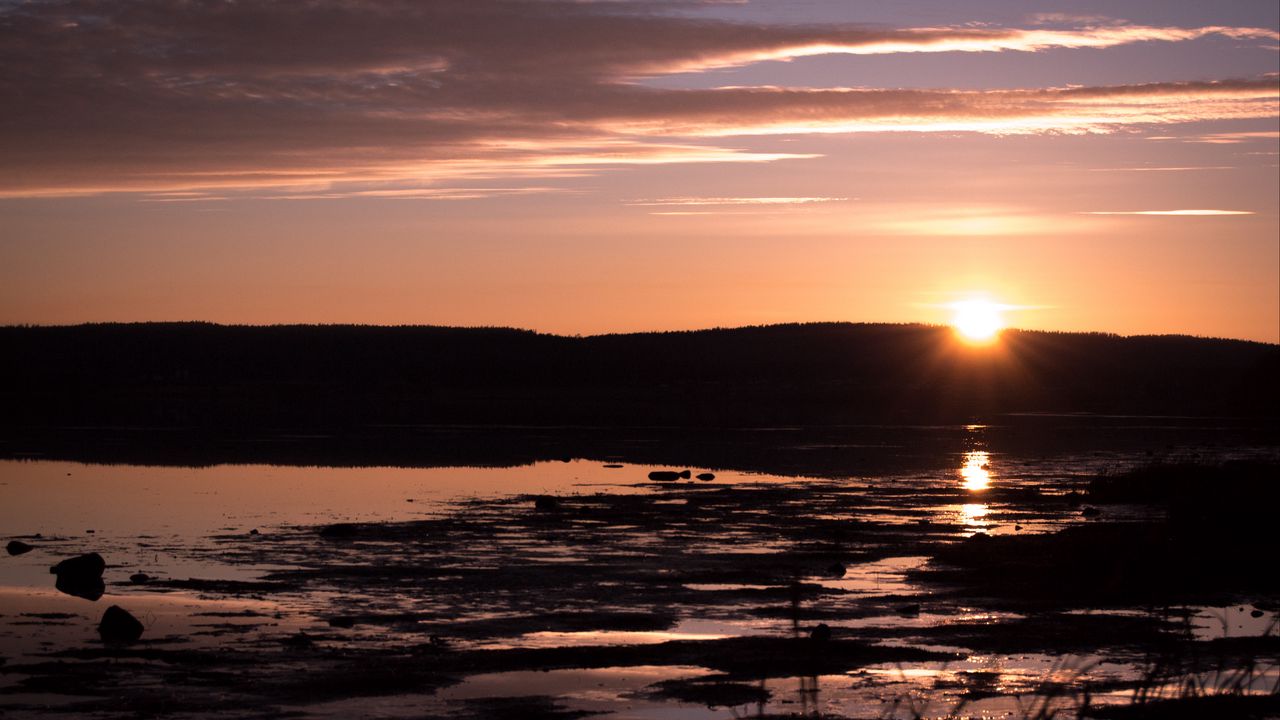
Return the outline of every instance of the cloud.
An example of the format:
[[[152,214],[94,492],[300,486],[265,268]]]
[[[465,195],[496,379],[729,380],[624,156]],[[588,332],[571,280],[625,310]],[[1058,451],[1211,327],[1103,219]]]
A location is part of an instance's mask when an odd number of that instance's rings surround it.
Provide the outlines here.
[[[785,133],[910,132],[1107,132],[1123,126],[1276,116],[1278,79],[1083,88],[975,91],[856,88],[816,90],[771,87],[676,90],[645,86],[642,76],[828,53],[1039,51],[1047,48],[1106,47],[1139,42],[1184,42],[1210,36],[1274,42],[1275,31],[1251,28],[1167,28],[1113,24],[1067,28],[884,28],[729,23],[671,14],[672,4],[434,0],[311,0],[305,4],[209,0],[49,0],[0,4],[0,123],[0,195],[36,196],[121,191],[282,188],[299,195],[345,194],[404,183],[417,187],[525,177],[535,184],[620,166],[700,162],[769,162],[815,156],[735,147],[724,138]]]
[[[801,205],[845,201],[849,198],[825,197],[674,197],[646,200],[633,200],[625,204],[635,206],[726,206],[749,205]]]
[[[1212,144],[1238,144],[1257,140],[1280,139],[1280,131],[1257,131],[1253,132],[1236,132],[1207,134],[1186,138],[1185,141]]]
[[[1093,172],[1183,172],[1236,170],[1237,166],[1136,166],[1134,167],[1107,167],[1087,168]]]
[[[1129,215],[1152,216],[1224,216],[1255,215],[1253,211],[1226,210],[1216,209],[1177,209],[1175,210],[1152,210],[1130,211],[1091,211],[1080,213],[1090,215]]]
[[[1101,49],[1142,42],[1183,42],[1216,35],[1241,40],[1280,40],[1280,33],[1267,29],[1214,26],[1195,28],[1157,27],[1113,24],[1089,26],[1075,29],[944,28],[909,29],[893,31],[851,31],[820,33],[806,41],[719,54],[710,54],[687,61],[655,66],[651,71],[685,71],[737,66],[766,61],[789,60],[803,57],[832,54],[871,55],[903,53],[984,52],[1016,51],[1033,52],[1060,48],[1077,49],[1084,48]]]

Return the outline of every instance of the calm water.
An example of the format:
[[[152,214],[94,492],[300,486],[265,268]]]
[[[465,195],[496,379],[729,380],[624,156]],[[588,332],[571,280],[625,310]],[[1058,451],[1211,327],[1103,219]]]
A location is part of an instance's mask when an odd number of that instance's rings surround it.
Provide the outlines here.
[[[296,632],[321,632],[334,598],[317,589],[258,598],[211,589],[158,591],[128,584],[127,576],[141,570],[158,579],[252,580],[291,564],[254,553],[248,539],[253,529],[265,537],[340,521],[393,522],[448,516],[468,501],[522,495],[662,494],[667,490],[646,480],[652,468],[714,472],[716,487],[831,483],[865,490],[858,508],[859,519],[892,523],[925,516],[956,527],[956,535],[1048,532],[1081,520],[1077,513],[1047,512],[989,499],[998,490],[1033,486],[1051,494],[1067,492],[1091,476],[1165,457],[1276,457],[1275,447],[1257,441],[1190,443],[1186,423],[1166,426],[1144,420],[1127,425],[1141,440],[1117,443],[1115,427],[1100,429],[1093,447],[1074,430],[1067,448],[1048,442],[1002,442],[1003,434],[982,425],[943,429],[953,443],[917,443],[921,429],[903,430],[899,443],[886,443],[883,429],[868,446],[910,458],[900,472],[858,473],[854,467],[828,468],[822,478],[697,465],[633,463],[617,457],[541,461],[512,467],[307,467],[247,464],[182,467],[95,464],[58,460],[0,460],[0,531],[38,546],[33,553],[0,559],[0,648],[10,661],[96,643],[95,620],[106,604],[125,604],[146,621],[149,637],[192,648],[267,642]],[[669,666],[481,674],[439,692],[320,703],[293,708],[313,717],[343,717],[353,712],[407,718],[474,698],[552,695],[574,709],[610,712],[614,718],[727,718],[743,711],[647,698],[641,690],[661,680],[705,676],[706,668]],[[998,677],[1001,687],[1031,691],[1053,673],[1087,672],[1093,680],[1133,676],[1133,668],[1106,658],[971,654],[961,663],[870,667],[848,675],[773,681],[770,712],[826,711],[880,715],[894,686],[940,706],[959,696],[926,691],[982,672]],[[729,610],[685,618],[663,631],[532,631],[464,641],[465,646],[498,648],[657,643],[673,639],[695,640],[780,632],[777,621],[741,615]],[[907,577],[928,558],[904,555],[850,565],[844,578],[806,578],[852,599],[903,596],[919,591]],[[47,567],[61,557],[93,550],[107,558],[107,596],[95,603],[54,592]],[[1003,622],[1020,616],[976,608],[949,608],[941,614],[874,615],[841,623],[848,628],[920,627],[957,622]],[[1275,623],[1274,611],[1255,617],[1243,607],[1190,608],[1198,632],[1207,636],[1259,634]],[[419,608],[409,600],[371,592],[358,603],[388,611]],[[386,631],[355,628],[346,641],[370,648],[389,641]],[[695,593],[752,590],[750,584],[708,584],[685,587]],[[1011,711],[1010,700],[996,698],[973,706],[994,716]],[[828,443],[788,443],[789,457],[822,450]],[[1142,517],[1143,509],[1117,508],[1114,517]],[[538,551],[545,562],[557,562],[555,547]],[[0,676],[0,688],[14,685],[21,675]],[[292,557],[306,558],[305,546]]]

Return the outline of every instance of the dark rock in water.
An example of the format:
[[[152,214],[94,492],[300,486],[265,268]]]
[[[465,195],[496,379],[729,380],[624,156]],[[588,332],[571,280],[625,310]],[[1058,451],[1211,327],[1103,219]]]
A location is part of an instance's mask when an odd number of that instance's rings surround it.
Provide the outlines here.
[[[287,647],[298,649],[302,649],[309,648],[314,646],[314,641],[310,636],[305,633],[300,631],[281,640],[281,643]]]
[[[1080,505],[1082,501],[1082,494],[1073,490],[1065,495],[1064,498],[1071,507],[1076,507]]]
[[[105,585],[102,579],[102,574],[105,568],[105,561],[98,553],[89,553],[64,560],[50,568],[50,573],[57,576],[55,587],[60,591],[70,595],[94,601],[100,598],[105,591]]]
[[[359,526],[353,523],[336,523],[321,528],[318,533],[321,537],[329,539],[345,539],[354,537],[358,532]]]
[[[919,615],[921,611],[921,604],[910,604],[896,608],[897,613],[900,615],[910,617],[914,617]]]
[[[104,643],[109,644],[129,644],[137,641],[141,636],[145,627],[131,614],[118,606],[113,605],[106,610],[99,624],[98,631]]]
[[[1086,506],[1081,510],[1081,515],[1085,517],[1098,517],[1103,513],[1098,508],[1091,506]]]
[[[984,544],[991,541],[991,536],[982,532],[976,532],[965,540],[966,543],[979,544]]]
[[[257,536],[260,535],[260,531],[256,528],[249,530],[249,535],[253,536]]]
[[[931,520],[927,518],[921,518],[916,521],[918,525],[926,526],[931,524]]]
[[[1249,614],[1253,618],[1261,618],[1265,613],[1261,610],[1255,609]]]
[[[534,507],[538,512],[554,512],[560,510],[560,503],[556,498],[549,496],[540,496],[535,499]]]
[[[603,468],[614,469],[618,469],[624,467],[622,464],[615,463],[603,464]]]
[[[63,593],[88,600],[95,601],[101,598],[105,592],[105,583],[101,577],[85,577],[58,575],[55,584],[55,588]]]
[[[683,479],[691,479],[692,475],[691,471],[686,469],[679,473],[679,477]]]
[[[132,584],[145,584],[152,578],[145,573],[139,572],[130,576],[129,579]]]
[[[350,616],[337,616],[329,619],[328,622],[329,626],[337,628],[348,629],[354,627],[355,623],[355,618]]]
[[[830,641],[832,634],[831,628],[826,623],[820,623],[811,630],[810,639],[815,642],[824,643]]]
[[[846,567],[842,564],[837,562],[829,566],[826,570],[827,575],[833,578],[841,578],[845,576],[847,571]]]
[[[705,481],[711,481],[715,479],[715,474],[708,472],[702,473],[696,476],[698,480]]]
[[[34,550],[34,546],[16,540],[12,540],[7,544],[6,549],[9,555],[14,556],[21,555]]]
[[[652,481],[669,482],[676,481],[682,477],[681,473],[673,471],[653,471],[648,474],[648,479]]]

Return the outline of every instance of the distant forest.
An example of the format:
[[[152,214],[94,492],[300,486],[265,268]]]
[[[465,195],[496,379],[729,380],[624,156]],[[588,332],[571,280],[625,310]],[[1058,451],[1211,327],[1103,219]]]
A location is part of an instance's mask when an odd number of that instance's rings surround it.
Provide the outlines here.
[[[993,347],[968,347],[956,341],[950,328],[918,325],[815,323],[695,331],[566,337],[510,329],[352,326],[222,326],[198,322],[0,328],[0,400],[4,408],[2,425],[14,430],[79,426],[244,430],[363,427],[373,425],[552,425],[733,427],[812,426],[867,422],[960,422],[1009,412],[1082,412],[1104,414],[1197,415],[1274,418],[1280,408],[1280,345],[1175,336],[1120,336],[1007,330]]]

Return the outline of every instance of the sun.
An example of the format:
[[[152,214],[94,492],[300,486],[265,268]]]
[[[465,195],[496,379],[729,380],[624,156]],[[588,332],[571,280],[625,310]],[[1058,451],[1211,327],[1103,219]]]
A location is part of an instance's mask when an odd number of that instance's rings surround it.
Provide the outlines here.
[[[963,338],[973,343],[980,343],[992,341],[1004,327],[1003,314],[1004,306],[987,300],[974,299],[954,302],[949,306],[953,312],[952,325]]]

